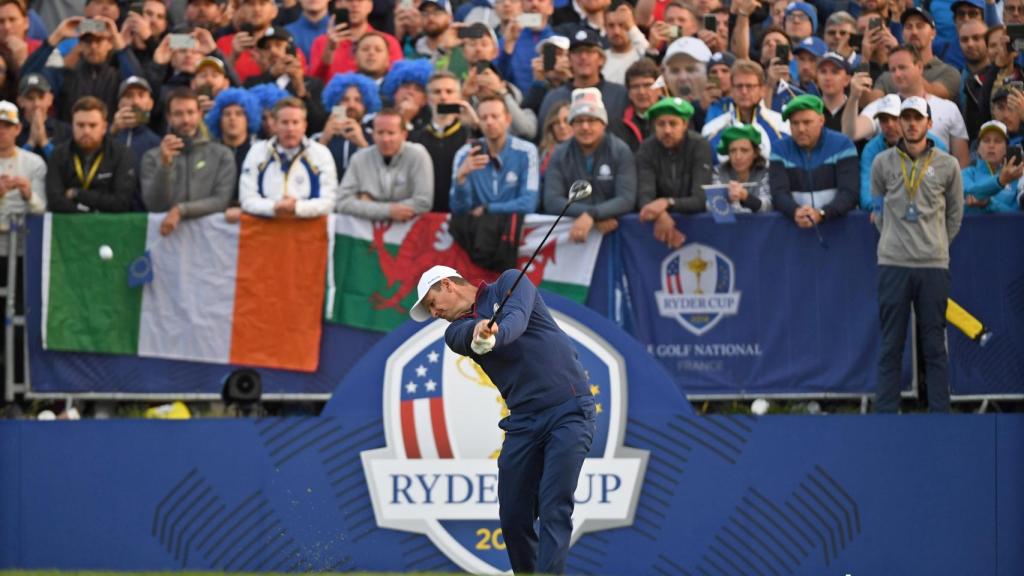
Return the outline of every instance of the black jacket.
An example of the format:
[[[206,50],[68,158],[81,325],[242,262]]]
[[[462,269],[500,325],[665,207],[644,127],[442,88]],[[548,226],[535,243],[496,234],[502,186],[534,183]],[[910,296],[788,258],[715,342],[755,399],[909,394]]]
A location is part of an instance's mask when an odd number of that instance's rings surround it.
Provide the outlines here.
[[[75,170],[74,157],[78,152],[72,140],[57,145],[49,159],[46,179],[47,209],[53,212],[125,212],[131,210],[138,181],[133,154],[128,148],[115,142],[108,135],[98,151],[104,156],[89,189],[85,189]],[[72,188],[80,190],[74,200],[66,198],[66,191]],[[82,171],[87,175],[90,168],[89,162],[82,159]]]
[[[113,52],[107,62],[97,65],[89,64],[83,58],[74,69],[60,69],[45,67],[46,61],[55,49],[47,42],[43,42],[41,46],[28,57],[20,74],[43,73],[51,84],[55,98],[55,107],[58,119],[67,122],[71,122],[71,110],[75,102],[83,96],[94,96],[107,104],[110,119],[116,111],[118,99],[118,91],[121,81],[131,76],[144,74],[141,66],[130,48]]]
[[[674,207],[670,209],[682,213],[697,213],[705,210],[706,195],[702,186],[711,182],[712,150],[709,142],[698,133],[688,130],[681,146],[674,149],[666,149],[656,137],[650,137],[641,144],[637,153],[638,191],[638,209],[655,199],[670,197],[675,199]]]
[[[470,130],[457,121],[439,134],[430,124],[413,132],[410,136],[409,140],[423,145],[429,153],[434,166],[434,199],[431,212],[450,212],[450,195],[453,173],[454,159],[458,150],[464,145],[471,136]]]

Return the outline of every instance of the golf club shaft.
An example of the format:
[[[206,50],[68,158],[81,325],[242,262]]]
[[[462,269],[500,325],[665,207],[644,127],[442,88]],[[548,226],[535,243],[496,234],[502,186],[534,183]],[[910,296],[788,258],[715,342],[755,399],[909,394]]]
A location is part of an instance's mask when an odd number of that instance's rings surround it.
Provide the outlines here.
[[[520,272],[511,288],[506,293],[488,323],[488,329],[492,328],[499,314],[522,279],[525,276],[526,272],[533,261],[545,244],[548,238],[574,201],[576,199],[570,196],[568,201],[531,256]]]

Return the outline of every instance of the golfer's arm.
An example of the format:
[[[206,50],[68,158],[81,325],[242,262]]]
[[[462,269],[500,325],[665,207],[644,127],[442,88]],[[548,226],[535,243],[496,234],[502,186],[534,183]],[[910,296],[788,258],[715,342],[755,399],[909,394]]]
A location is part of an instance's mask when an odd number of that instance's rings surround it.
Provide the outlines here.
[[[502,309],[501,315],[496,321],[499,326],[495,347],[500,347],[515,341],[525,332],[536,298],[536,288],[525,275]],[[512,285],[519,271],[511,270],[504,273],[499,283],[503,296]]]
[[[476,321],[462,320],[451,324],[446,330],[445,335],[446,344],[454,353],[464,356],[470,356],[471,352],[470,346]]]

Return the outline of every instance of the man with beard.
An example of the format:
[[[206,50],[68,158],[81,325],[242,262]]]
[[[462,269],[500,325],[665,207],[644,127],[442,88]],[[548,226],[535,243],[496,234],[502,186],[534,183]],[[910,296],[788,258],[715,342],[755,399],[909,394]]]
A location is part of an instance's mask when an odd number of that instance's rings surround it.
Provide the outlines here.
[[[926,137],[931,124],[929,103],[921,97],[909,97],[902,102],[900,116],[903,137],[898,145],[879,154],[872,167],[872,190],[882,199],[878,204],[883,208],[874,221],[881,235],[878,244],[878,296],[882,341],[875,411],[893,414],[899,410],[902,359],[911,307],[914,311],[926,366],[925,377],[929,408],[933,412],[949,412],[949,393],[948,360],[945,343],[946,310],[949,293],[949,248],[961,225],[964,201],[961,171],[956,159],[936,149]]]
[[[56,146],[49,160],[46,181],[47,206],[52,212],[125,212],[131,209],[137,182],[134,166],[134,159],[129,149],[107,136],[108,109],[102,101],[92,96],[85,96],[75,103],[71,110],[72,120],[72,139]]]

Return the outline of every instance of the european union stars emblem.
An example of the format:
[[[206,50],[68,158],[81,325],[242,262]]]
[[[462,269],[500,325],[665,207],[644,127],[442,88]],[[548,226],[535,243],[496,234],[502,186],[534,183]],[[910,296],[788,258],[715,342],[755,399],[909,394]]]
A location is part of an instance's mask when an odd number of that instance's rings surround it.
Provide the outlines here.
[[[136,288],[152,282],[154,277],[153,272],[151,253],[148,249],[143,255],[133,260],[128,266],[128,285],[132,288]]]

